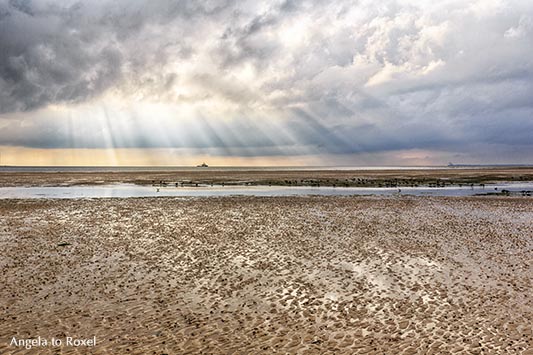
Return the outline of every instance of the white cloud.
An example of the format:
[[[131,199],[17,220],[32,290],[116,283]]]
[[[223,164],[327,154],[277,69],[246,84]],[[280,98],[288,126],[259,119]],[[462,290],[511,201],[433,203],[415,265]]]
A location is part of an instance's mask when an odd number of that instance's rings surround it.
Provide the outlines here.
[[[504,34],[505,37],[510,38],[523,38],[527,36],[533,29],[533,21],[531,17],[529,16],[524,15],[522,16],[521,16],[518,24],[516,27],[512,27],[507,30]]]

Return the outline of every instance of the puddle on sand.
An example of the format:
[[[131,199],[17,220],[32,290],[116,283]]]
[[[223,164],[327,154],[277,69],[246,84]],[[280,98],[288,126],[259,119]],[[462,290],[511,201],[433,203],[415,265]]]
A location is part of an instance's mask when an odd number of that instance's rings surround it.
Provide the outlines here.
[[[308,187],[302,186],[296,187],[274,186],[237,186],[163,187],[146,186],[130,184],[77,186],[29,187],[0,187],[0,199],[49,198],[63,199],[68,198],[99,198],[154,197],[164,196],[179,197],[208,197],[241,195],[246,196],[297,196],[314,195],[337,196],[364,195],[405,195],[428,196],[470,196],[478,194],[496,193],[506,190],[512,193],[519,193],[523,191],[533,191],[533,182],[526,183],[506,183],[473,187],[467,186],[453,186],[433,188],[427,187],[377,188],[341,187]]]

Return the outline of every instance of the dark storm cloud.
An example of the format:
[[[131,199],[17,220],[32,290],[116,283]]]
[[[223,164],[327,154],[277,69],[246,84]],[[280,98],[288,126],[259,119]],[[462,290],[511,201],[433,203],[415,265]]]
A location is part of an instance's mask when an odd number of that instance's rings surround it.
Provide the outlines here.
[[[0,111],[5,112],[34,109],[50,103],[85,100],[114,84],[119,79],[122,56],[118,49],[108,44],[94,48],[82,34],[76,32],[76,28],[68,25],[71,17],[79,11],[79,7],[63,8],[33,8],[31,1],[8,1],[0,5],[5,16],[0,21],[0,45],[2,49],[0,53]],[[98,42],[98,34],[93,39]]]
[[[193,1],[173,1],[59,2],[20,0],[0,1],[0,113],[34,110],[48,104],[81,102],[95,97],[109,89],[126,84],[150,84],[149,80],[142,78],[142,73],[166,64],[170,55],[188,57],[193,49],[186,41],[179,41],[187,27],[173,27],[170,36],[155,38],[156,33],[151,33],[150,26],[162,27],[177,21],[186,24],[194,17],[213,16],[228,5],[222,0],[212,4]],[[157,82],[163,79],[155,75]],[[172,77],[164,77],[168,81]]]

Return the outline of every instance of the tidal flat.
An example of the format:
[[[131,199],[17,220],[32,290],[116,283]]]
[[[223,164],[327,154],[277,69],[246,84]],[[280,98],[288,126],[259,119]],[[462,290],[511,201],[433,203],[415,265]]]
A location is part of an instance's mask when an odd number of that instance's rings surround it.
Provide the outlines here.
[[[204,198],[147,198],[0,200],[0,223],[0,353],[5,354],[428,354],[533,354],[533,205],[528,197],[415,197],[411,196],[319,197],[240,197]],[[29,350],[8,345],[12,338],[96,338],[95,347],[36,347]]]
[[[60,167],[38,168],[6,168],[0,171],[0,187],[53,186],[128,184],[162,186],[190,186],[205,185],[228,186],[308,186],[365,187],[415,187],[426,186],[433,187],[474,185],[504,182],[533,182],[533,167],[511,167],[445,168],[393,168],[363,169],[353,168],[342,170],[329,169],[269,168],[176,168],[126,168],[122,167],[110,168],[65,168]]]

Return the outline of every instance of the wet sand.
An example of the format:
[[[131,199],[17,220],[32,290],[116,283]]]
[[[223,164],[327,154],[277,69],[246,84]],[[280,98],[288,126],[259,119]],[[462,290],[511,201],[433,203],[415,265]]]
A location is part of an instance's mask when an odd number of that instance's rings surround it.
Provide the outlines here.
[[[175,198],[72,200],[0,200],[0,354],[419,354],[533,354],[533,204],[530,198],[496,197],[447,198],[441,197],[235,197],[181,199]],[[96,347],[33,348],[29,350],[8,346],[11,337],[97,337]]]
[[[192,168],[188,170],[136,171],[110,171],[74,172],[65,171],[59,172],[0,172],[0,186],[63,186],[123,183],[131,183],[143,185],[162,184],[176,184],[193,185],[197,184],[236,185],[323,186],[387,187],[418,186],[474,184],[508,181],[533,181],[533,167],[513,167],[499,168],[463,168],[411,170],[401,169],[367,170],[259,170],[207,168]]]

